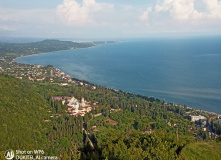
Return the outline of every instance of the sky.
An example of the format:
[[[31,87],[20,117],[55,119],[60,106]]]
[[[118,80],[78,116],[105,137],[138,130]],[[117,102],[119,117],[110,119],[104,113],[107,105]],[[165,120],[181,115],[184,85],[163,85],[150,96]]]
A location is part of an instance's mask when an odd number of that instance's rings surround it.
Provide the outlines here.
[[[188,35],[192,36],[197,35],[221,35],[221,0],[137,0],[139,1],[133,0],[0,0],[0,36],[5,37],[25,37],[48,38],[132,38],[160,36],[184,36]]]

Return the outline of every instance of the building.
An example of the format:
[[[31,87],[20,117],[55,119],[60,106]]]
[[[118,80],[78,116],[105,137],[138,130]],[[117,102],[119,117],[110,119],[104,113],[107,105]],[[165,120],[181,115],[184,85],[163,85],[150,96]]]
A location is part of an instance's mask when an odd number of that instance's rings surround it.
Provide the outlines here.
[[[191,122],[195,122],[201,120],[207,120],[207,118],[203,116],[199,115],[200,116],[190,116],[191,118]]]
[[[80,116],[78,115],[84,116],[84,115],[92,110],[92,108],[90,104],[84,100],[83,96],[80,103],[79,101],[78,103],[78,100],[74,97],[68,97],[58,96],[54,96],[53,95],[52,100],[55,100],[62,101],[62,104],[67,106],[69,114],[75,116]]]
[[[67,107],[70,108],[68,110],[71,108],[72,111],[78,112],[78,110],[80,106],[76,98],[75,97],[71,97],[71,98],[68,104],[67,103]]]
[[[75,114],[76,117],[80,116],[84,116],[84,113],[79,113]]]
[[[29,77],[29,80],[34,81],[36,79]]]
[[[148,129],[144,130],[144,133],[149,134],[153,133],[152,132],[152,130],[151,129]]]
[[[92,86],[91,89],[94,90],[96,89],[96,86]]]
[[[81,103],[81,107],[85,107],[85,101],[83,97],[82,96]]]
[[[64,82],[60,84],[63,86],[67,86],[69,84]]]
[[[40,78],[35,79],[38,81],[43,81],[44,79],[44,77],[40,77]]]
[[[102,115],[102,113],[97,113],[99,114],[94,114],[93,117],[97,117]]]

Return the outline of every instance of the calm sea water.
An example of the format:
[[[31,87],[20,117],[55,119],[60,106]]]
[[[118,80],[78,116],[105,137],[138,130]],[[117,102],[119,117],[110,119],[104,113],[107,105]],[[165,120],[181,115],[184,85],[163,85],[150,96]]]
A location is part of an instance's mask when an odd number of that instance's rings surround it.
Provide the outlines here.
[[[177,39],[157,39],[139,40],[127,41],[118,43],[102,45],[90,48],[64,51],[49,53],[27,57],[18,58],[15,62],[34,64],[46,65],[50,64],[62,70],[71,76],[79,79],[83,79],[100,85],[148,96],[153,96],[156,98],[177,104],[186,105],[194,108],[221,113],[221,38],[205,38]]]

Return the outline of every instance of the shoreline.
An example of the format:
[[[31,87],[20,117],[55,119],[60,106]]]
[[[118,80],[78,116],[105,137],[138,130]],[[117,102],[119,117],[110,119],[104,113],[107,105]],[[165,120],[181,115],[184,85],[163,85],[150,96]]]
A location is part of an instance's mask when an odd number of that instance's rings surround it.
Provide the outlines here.
[[[44,53],[35,53],[35,54],[31,54],[31,55],[19,56],[19,57],[14,58],[11,62],[15,62],[16,59],[18,59],[18,58],[29,57],[31,56],[41,55],[41,54],[48,54],[48,53],[61,52],[61,51],[69,51],[69,50],[75,50],[75,49],[84,49],[84,48],[74,48],[74,49],[67,49],[67,50],[59,50],[60,51],[44,52]],[[92,46],[92,47],[86,47],[86,48],[91,48],[96,46]],[[17,61],[16,63],[18,63]],[[97,46],[97,45],[96,45]]]
[[[78,48],[63,50],[48,52],[41,53],[37,53],[29,55],[21,56],[15,58],[10,62],[18,63],[20,62],[15,62],[16,59],[26,57],[33,56],[37,55],[50,53],[57,52],[66,51],[70,50],[81,49],[92,48],[98,46],[103,44],[101,44],[99,44],[94,46],[82,48]],[[217,115],[221,115],[221,113],[211,112],[213,111],[208,111],[200,109],[193,108],[188,106],[186,106],[186,108],[192,110],[197,111],[208,114]],[[92,83],[86,80],[76,78],[71,76],[67,74],[66,73],[66,71],[64,71],[61,69],[53,66],[53,68],[56,68],[65,73],[66,75],[71,77],[71,78],[75,79],[79,81],[84,81],[92,84]],[[133,95],[138,96],[140,95],[146,97],[153,97],[155,98],[153,99],[158,99],[162,102],[164,101],[158,98],[156,98],[153,96],[147,96],[136,93],[132,93],[122,90],[124,93],[135,94]],[[172,103],[175,107],[176,106],[184,108],[184,106],[182,105]],[[117,90],[118,89],[109,88],[105,86],[101,86],[104,87],[105,87],[109,89]],[[171,102],[165,102],[166,104],[170,104]],[[94,84],[97,86],[99,86],[99,84]],[[104,43],[104,44],[108,44],[109,43]],[[26,63],[22,63],[20,64],[24,64]],[[34,64],[30,64],[28,65],[32,65]],[[41,65],[39,66],[43,66],[45,65]],[[114,43],[116,43],[115,41]],[[120,43],[119,41],[118,43]]]
[[[177,103],[172,103],[173,105],[174,106],[182,108],[185,108],[186,107],[186,109],[195,110],[193,111],[204,113],[206,114],[217,115],[221,116],[221,113],[211,112],[213,111],[207,111],[202,109],[198,109],[187,106],[184,107],[183,105],[175,104]],[[102,86],[98,84],[94,83],[88,81],[83,79],[79,79],[71,76],[61,69],[53,66],[53,68],[57,69],[64,73],[66,74],[64,75],[71,77],[71,79],[73,79],[77,81],[86,82],[84,83],[92,84],[96,86],[99,86],[104,87],[111,90],[119,91],[119,89],[111,88],[110,88],[106,86]],[[135,93],[128,92],[124,90],[120,90],[123,92],[127,94],[132,94],[139,97],[141,96],[151,98],[149,97],[153,97],[156,101],[156,99],[158,99],[162,102],[164,101],[158,98],[156,98],[153,96],[148,96]],[[171,102],[165,102],[166,105],[170,105]],[[32,65],[34,64],[30,64],[28,65]],[[39,66],[43,66],[45,65],[41,65]],[[16,63],[18,62],[13,62]]]
[[[44,54],[52,53],[56,52],[67,51],[79,49],[85,49],[92,48],[96,47],[100,45],[110,44],[117,43],[121,43],[125,41],[114,41],[110,43],[106,43],[98,44],[92,43],[95,45],[93,46],[82,48],[76,48],[61,50],[48,52],[36,53],[28,55],[23,56],[19,56],[11,60],[13,61],[10,62],[15,62],[15,60],[19,58],[32,56]]]

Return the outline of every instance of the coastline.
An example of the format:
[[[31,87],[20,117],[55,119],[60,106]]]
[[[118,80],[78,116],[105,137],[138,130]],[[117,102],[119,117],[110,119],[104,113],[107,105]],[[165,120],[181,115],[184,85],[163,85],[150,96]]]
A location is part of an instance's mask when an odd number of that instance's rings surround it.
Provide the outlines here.
[[[50,53],[55,52],[66,51],[68,50],[61,50],[57,51],[47,52],[41,53],[37,53],[23,56],[23,55],[15,58],[10,62],[13,62],[18,63],[14,61],[19,58],[20,58],[33,56],[38,55]],[[70,50],[75,50],[73,49],[67,49]]]
[[[12,62],[19,63],[14,61],[18,58],[33,56],[37,55],[50,53],[54,52],[58,52],[70,50],[80,49],[91,48],[98,46],[98,45],[96,45],[94,46],[82,48],[78,48],[63,50],[48,52],[41,53],[37,53],[29,55],[16,57],[16,58],[11,61]],[[189,110],[199,111],[203,113],[216,115],[220,115],[219,113],[208,111],[200,109],[197,109],[190,107],[187,106],[186,108],[191,109]],[[56,69],[58,69],[65,73],[66,75],[71,77],[72,78],[80,81],[84,81],[89,83],[91,83],[86,80],[82,80],[74,77],[69,76],[71,75],[66,74],[66,71],[64,71],[59,68]],[[183,107],[184,107],[184,106],[176,104],[174,104],[174,106]],[[130,94],[133,94],[137,96],[140,94],[132,93]],[[122,92],[128,93],[130,92],[124,91]],[[100,84],[94,84],[97,86]],[[107,88],[110,89],[114,89],[112,88]],[[42,65],[41,65],[39,66],[44,66]],[[160,101],[162,101],[161,98]],[[102,44],[98,44],[100,45]],[[144,96],[143,94],[142,96]],[[148,97],[147,95],[146,97]],[[170,103],[169,101],[168,103]]]
[[[82,49],[86,49],[96,47],[100,45],[110,44],[115,43],[120,43],[125,41],[114,41],[110,43],[106,43],[98,44],[93,43],[94,45],[94,46],[79,48],[75,48],[60,50],[47,52],[37,53],[32,54],[28,55],[23,55],[25,56],[22,55],[17,57],[11,60],[13,61],[10,62],[15,62],[15,60],[19,58],[33,56],[38,55],[51,53],[65,51],[74,50],[78,49],[76,50]],[[74,40],[73,42],[75,42]]]
[[[41,55],[41,54],[48,54],[48,53],[61,52],[61,51],[69,51],[69,50],[75,50],[75,49],[84,49],[84,48],[65,49],[67,50],[51,51],[51,52],[35,53],[36,54],[26,55],[24,56],[22,55],[22,56],[17,57],[12,60],[11,62],[15,62],[16,59],[18,59],[18,58],[22,58],[22,57],[30,57],[30,56]],[[86,48],[91,48],[96,46],[92,46],[92,47],[86,47]],[[97,46],[97,45],[96,45]],[[17,63],[17,62],[16,63]]]

